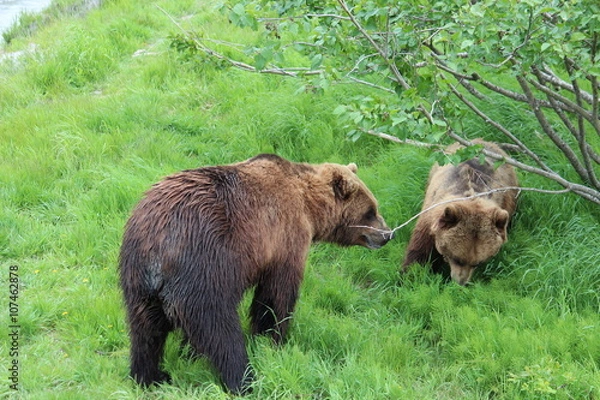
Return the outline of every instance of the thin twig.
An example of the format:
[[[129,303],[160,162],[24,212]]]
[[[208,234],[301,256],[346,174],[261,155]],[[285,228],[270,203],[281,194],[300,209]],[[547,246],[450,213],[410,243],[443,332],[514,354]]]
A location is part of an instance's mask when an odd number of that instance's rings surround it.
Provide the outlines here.
[[[281,17],[265,17],[257,18],[257,20],[263,22],[278,21],[282,21],[300,19],[305,19],[306,17],[313,18],[331,18],[345,20],[349,20],[350,18],[336,14],[330,14],[324,13],[326,14],[307,14],[299,16]]]
[[[518,191],[519,193],[522,191],[530,191],[547,194],[562,194],[570,192],[570,189],[556,190],[548,190],[533,188],[514,187],[510,186],[508,187],[497,188],[488,191],[474,194],[474,195],[446,200],[435,204],[423,210],[412,217],[405,222],[390,231],[363,225],[352,225],[348,227],[357,228],[366,228],[378,231],[383,235],[389,235],[390,233],[394,233],[398,230],[403,228],[422,215],[440,206],[456,202],[471,200],[480,197],[487,196],[494,193],[508,191]]]
[[[349,18],[353,25],[354,25],[377,52],[385,63],[393,75],[395,80],[403,89],[408,90],[412,88],[406,81],[393,60],[389,58],[385,50],[379,46],[375,40],[358,21],[353,14],[344,0],[337,0],[340,5]],[[431,114],[423,105],[420,105],[416,108],[426,117],[429,122],[433,124],[434,120]]]
[[[519,50],[527,44],[531,38],[533,33],[542,28],[532,29],[534,20],[534,13],[532,7],[529,14],[528,25],[525,37],[522,43],[515,47],[509,55],[503,61],[498,64],[492,64],[480,62],[480,64],[485,66],[494,68],[495,69],[499,69],[505,64],[512,62],[514,63],[514,60]]]
[[[395,94],[395,91],[391,89],[360,79],[346,74],[345,78],[353,82],[370,87],[390,93]]]
[[[396,143],[403,144],[411,145],[416,147],[431,148],[439,148],[440,145],[422,142],[410,139],[401,139],[395,136],[371,130],[360,129],[361,132],[377,137],[391,141]]]
[[[356,19],[352,13],[344,0],[338,0],[338,2],[344,11],[348,16],[353,25],[354,25],[369,42],[373,48],[377,51],[392,73],[393,73],[396,80],[403,88],[407,90],[411,88],[397,68],[394,62],[387,57],[385,50],[381,48],[373,38]]]
[[[349,76],[351,74],[358,70],[360,64],[364,61],[370,58],[378,56],[378,54],[377,53],[373,53],[371,54],[361,55],[358,59],[355,64],[350,70],[348,73]]]

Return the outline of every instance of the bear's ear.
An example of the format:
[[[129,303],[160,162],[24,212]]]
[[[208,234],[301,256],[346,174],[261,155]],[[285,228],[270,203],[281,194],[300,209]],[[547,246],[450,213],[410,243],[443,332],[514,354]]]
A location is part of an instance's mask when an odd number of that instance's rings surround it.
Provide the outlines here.
[[[448,229],[453,227],[457,225],[460,220],[460,212],[459,208],[454,205],[447,205],[443,213],[440,217],[438,223],[438,229]]]
[[[350,169],[351,173],[352,171],[355,175],[357,173],[357,169],[358,169],[356,164],[355,163],[351,163],[346,166]]]
[[[502,238],[504,240],[506,240],[506,229],[508,224],[509,218],[509,213],[505,210],[500,209],[496,212],[494,217],[495,221],[494,222],[499,234]]]
[[[347,200],[354,192],[358,190],[359,186],[355,180],[349,179],[342,174],[336,171],[333,175],[331,183],[334,193],[337,198],[341,200]]]

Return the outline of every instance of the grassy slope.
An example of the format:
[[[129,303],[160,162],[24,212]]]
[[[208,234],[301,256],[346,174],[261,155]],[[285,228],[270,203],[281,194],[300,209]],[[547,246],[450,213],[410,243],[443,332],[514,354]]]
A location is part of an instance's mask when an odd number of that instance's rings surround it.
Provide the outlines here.
[[[167,36],[177,29],[154,4],[159,4],[182,23],[226,40],[241,41],[250,34],[232,29],[218,13],[193,1],[139,3],[122,0],[111,1],[84,17],[63,17],[39,28],[35,36],[12,39],[11,50],[26,48],[29,41],[37,43],[38,53],[15,64],[0,65],[0,258],[3,299],[8,297],[8,267],[19,266],[20,379],[22,389],[15,395],[3,377],[0,393],[31,399],[154,398],[226,398],[207,362],[182,357],[176,336],[170,339],[165,362],[175,384],[143,392],[127,379],[128,340],[116,273],[117,256],[122,229],[131,208],[150,185],[165,174],[199,165],[234,162],[261,152],[275,152],[298,161],[358,162],[361,176],[377,196],[389,225],[397,226],[418,211],[430,162],[422,151],[365,138],[356,144],[347,143],[331,112],[352,90],[336,87],[325,95],[295,94],[297,83],[225,70],[183,60],[169,48]],[[574,197],[523,193],[508,244],[468,289],[444,284],[420,268],[401,278],[397,271],[411,229],[402,230],[395,241],[377,252],[317,245],[312,252],[288,343],[277,349],[263,338],[249,340],[248,347],[259,379],[251,398],[418,399],[600,398],[599,209]],[[0,341],[0,365],[9,366],[7,342]],[[6,337],[7,306],[0,310],[0,336]],[[544,185],[538,178],[520,174],[523,185]],[[246,317],[247,298],[240,311]],[[149,53],[133,57],[140,48]]]

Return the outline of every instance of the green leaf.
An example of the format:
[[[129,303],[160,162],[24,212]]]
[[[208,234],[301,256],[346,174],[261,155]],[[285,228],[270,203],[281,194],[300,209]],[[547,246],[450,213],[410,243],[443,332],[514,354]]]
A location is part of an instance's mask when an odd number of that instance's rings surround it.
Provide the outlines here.
[[[349,113],[349,118],[352,119],[355,124],[357,124],[362,121],[364,117],[360,112],[356,111]]]
[[[494,162],[493,168],[496,169],[503,165],[504,163],[505,165],[505,161],[503,160],[498,160]]]
[[[237,15],[240,16],[244,15],[245,13],[245,9],[243,4],[239,3],[232,8],[232,12]]]
[[[357,130],[352,130],[347,133],[348,138],[353,142],[356,142],[361,136],[361,132]]]
[[[473,40],[467,39],[469,40],[464,40],[461,44],[461,49],[468,49],[473,46],[474,42]]]
[[[392,118],[392,126],[395,126],[405,122],[408,118],[406,115],[407,114],[400,114],[400,115],[393,117]]]
[[[311,62],[311,70],[315,70],[319,68],[323,60],[323,55],[321,54],[316,54],[312,57]]]
[[[436,143],[438,143],[445,135],[445,131],[436,131],[438,132],[433,132],[430,136],[430,138],[431,142]]]
[[[333,110],[333,114],[336,115],[340,115],[346,112],[347,108],[347,106],[343,105],[339,105]]]
[[[486,160],[486,158],[485,154],[481,153],[478,158],[479,159],[479,163],[480,165],[484,165]]]
[[[265,67],[267,63],[267,59],[264,57],[262,53],[259,53],[255,55],[254,60],[254,65],[257,70],[263,70]]]

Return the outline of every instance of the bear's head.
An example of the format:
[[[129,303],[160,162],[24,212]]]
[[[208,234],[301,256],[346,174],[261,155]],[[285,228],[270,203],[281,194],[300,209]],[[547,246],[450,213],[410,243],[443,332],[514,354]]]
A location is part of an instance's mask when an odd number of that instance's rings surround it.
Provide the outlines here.
[[[435,239],[436,248],[450,266],[451,278],[460,285],[468,284],[475,268],[495,255],[507,238],[507,227],[510,214],[493,203],[479,198],[473,201],[447,204],[434,223],[431,232]]]
[[[393,238],[393,234],[378,211],[377,201],[371,192],[356,174],[357,170],[356,164],[352,163],[346,166],[335,164],[323,164],[319,174],[325,180],[329,193],[328,198],[333,199],[332,215],[324,216],[331,223],[320,239],[344,246],[360,245],[372,249],[380,248]]]

